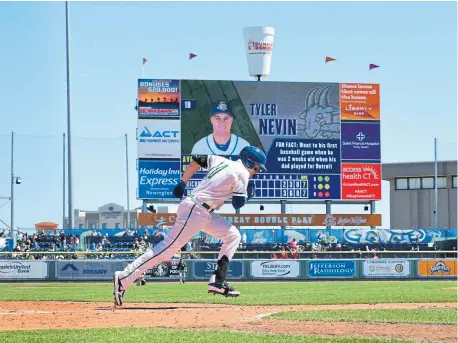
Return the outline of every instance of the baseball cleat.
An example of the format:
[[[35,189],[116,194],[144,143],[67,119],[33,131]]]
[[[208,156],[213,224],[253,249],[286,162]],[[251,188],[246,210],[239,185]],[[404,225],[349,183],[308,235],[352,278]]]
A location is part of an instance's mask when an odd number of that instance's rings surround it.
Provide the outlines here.
[[[121,272],[115,272],[113,275],[113,284],[114,290],[113,288],[114,302],[115,306],[122,306],[123,304],[123,298],[125,291],[119,279],[120,273]]]
[[[208,293],[216,295],[217,294],[222,295],[226,297],[236,297],[240,296],[240,292],[235,290],[235,289],[226,282],[221,283],[209,283],[208,286]]]

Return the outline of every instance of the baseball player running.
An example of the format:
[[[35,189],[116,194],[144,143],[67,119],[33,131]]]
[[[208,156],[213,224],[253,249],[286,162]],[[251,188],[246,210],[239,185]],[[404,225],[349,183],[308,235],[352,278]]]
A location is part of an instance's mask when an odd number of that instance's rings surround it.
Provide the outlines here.
[[[265,171],[266,155],[258,148],[251,146],[247,146],[239,153],[239,160],[233,161],[217,155],[192,155],[193,160],[183,174],[181,182],[176,186],[173,192],[177,198],[182,198],[187,183],[201,167],[207,169],[207,175],[188,197],[182,200],[177,210],[177,215],[175,223],[166,239],[128,265],[124,270],[115,272],[113,276],[114,298],[115,305],[122,306],[124,293],[141,275],[149,269],[171,258],[174,254],[178,250],[198,232],[202,231],[219,239],[223,242],[219,255],[216,268],[208,283],[208,293],[236,297],[241,294],[227,283],[225,279],[229,263],[238,247],[241,237],[239,232],[231,223],[215,212],[222,207],[225,201],[232,197],[232,204],[235,209],[243,207],[247,201],[254,196],[254,182],[249,182],[249,179],[261,171]]]

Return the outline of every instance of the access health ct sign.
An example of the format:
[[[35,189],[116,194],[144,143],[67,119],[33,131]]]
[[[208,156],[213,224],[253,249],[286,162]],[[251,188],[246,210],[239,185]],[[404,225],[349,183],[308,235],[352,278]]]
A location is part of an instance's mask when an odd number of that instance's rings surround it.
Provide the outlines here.
[[[180,127],[181,125],[179,120],[139,119],[138,122],[137,134],[138,146],[138,158],[162,159],[169,158],[180,158],[181,154]]]
[[[138,160],[138,199],[167,199],[173,196],[173,189],[180,181],[181,175],[179,169],[180,165],[180,161],[150,160]]]

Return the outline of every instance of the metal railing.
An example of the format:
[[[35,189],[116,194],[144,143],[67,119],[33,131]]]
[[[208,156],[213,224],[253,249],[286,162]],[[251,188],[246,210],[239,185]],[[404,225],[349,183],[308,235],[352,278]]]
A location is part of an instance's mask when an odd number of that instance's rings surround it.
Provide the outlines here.
[[[329,258],[336,259],[372,259],[375,255],[379,258],[457,258],[457,251],[453,250],[419,251],[414,250],[410,251],[317,251],[298,251],[298,259],[325,259]],[[0,259],[8,259],[2,257],[6,256],[10,259],[32,255],[60,256],[75,256],[79,259],[93,259],[99,256],[108,256],[114,259],[116,255],[122,255],[129,256],[123,258],[135,258],[145,253],[142,251],[74,251],[62,252],[40,251],[28,251],[26,252],[0,252]],[[281,251],[236,251],[233,259],[271,259],[274,252],[277,256],[277,259],[281,259],[280,257]],[[193,251],[191,252],[181,252],[184,258],[189,259],[216,259],[220,251]],[[288,259],[291,259],[291,253],[288,251]]]

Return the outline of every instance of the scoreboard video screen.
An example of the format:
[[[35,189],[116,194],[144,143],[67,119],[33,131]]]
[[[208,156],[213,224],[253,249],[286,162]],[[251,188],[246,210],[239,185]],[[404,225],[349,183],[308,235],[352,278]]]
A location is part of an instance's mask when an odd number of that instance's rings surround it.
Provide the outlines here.
[[[236,159],[240,151],[247,145],[257,146],[267,154],[267,172],[259,174],[255,178],[257,199],[336,200],[381,200],[380,106],[378,84],[346,83],[277,82],[202,80],[167,80],[139,79],[138,84],[138,119],[137,124],[139,185],[138,183],[138,199],[175,199],[172,192],[190,162],[192,154],[211,154]],[[187,192],[191,192],[205,175],[205,171],[199,170],[188,184]]]

